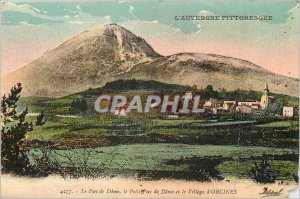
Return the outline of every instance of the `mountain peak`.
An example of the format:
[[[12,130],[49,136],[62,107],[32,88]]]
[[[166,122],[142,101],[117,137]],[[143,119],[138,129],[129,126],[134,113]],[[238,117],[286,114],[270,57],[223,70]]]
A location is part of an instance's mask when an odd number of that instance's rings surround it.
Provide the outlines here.
[[[80,33],[53,50],[49,53],[54,57],[64,59],[68,57],[80,57],[81,62],[86,61],[86,63],[95,63],[100,64],[104,67],[106,65],[115,65],[118,73],[129,71],[132,66],[146,61],[150,61],[155,58],[160,57],[160,55],[154,51],[152,47],[142,38],[137,36],[128,30],[116,24],[108,24],[106,25],[97,25]]]
[[[97,25],[93,27],[87,31],[82,32],[83,35],[87,34],[87,37],[94,37],[98,38],[103,38],[102,44],[109,43],[114,50],[119,53],[119,57],[121,62],[129,62],[127,61],[139,62],[139,60],[145,61],[144,59],[161,57],[157,52],[156,53],[153,49],[143,38],[137,36],[130,31],[118,25],[113,23],[114,24],[101,25]]]
[[[124,30],[126,29],[121,26],[115,23],[112,23],[110,24],[103,25],[106,26],[104,27],[111,28],[124,29]]]
[[[122,31],[123,30],[128,31],[128,30],[117,24],[113,23],[109,24],[104,24],[106,25],[100,24],[96,25],[85,31],[82,32],[94,31],[96,32],[97,30],[99,34],[101,34],[105,31],[112,30],[118,31]]]

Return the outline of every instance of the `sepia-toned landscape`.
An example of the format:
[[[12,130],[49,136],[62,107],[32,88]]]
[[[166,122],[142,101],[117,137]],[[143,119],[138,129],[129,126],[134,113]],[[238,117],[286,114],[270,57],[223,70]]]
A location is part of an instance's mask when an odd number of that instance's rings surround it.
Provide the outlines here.
[[[279,74],[244,59],[217,54],[197,52],[179,52],[175,54],[162,55],[143,38],[116,23],[95,25],[79,33],[27,64],[1,76],[2,99],[1,104],[1,151],[2,179],[12,182],[19,177],[29,179],[43,179],[50,182],[57,180],[58,185],[65,182],[74,183],[80,180],[91,185],[99,179],[115,182],[119,187],[128,180],[133,183],[142,182],[150,189],[158,187],[153,182],[166,183],[176,182],[185,188],[190,182],[192,187],[203,185],[203,189],[210,185],[223,188],[236,184],[239,190],[246,190],[248,185],[256,188],[251,197],[287,196],[288,191],[298,186],[299,151],[299,78]],[[156,96],[163,100],[167,95],[170,103],[163,112],[163,103],[152,103],[149,111],[143,111],[148,101],[148,96]],[[127,101],[108,112],[100,113],[95,107],[104,107],[111,108],[114,96],[124,96]],[[128,109],[136,95],[141,102],[142,111]],[[198,112],[181,112],[184,108],[195,109],[193,102],[199,96],[196,106],[204,111]],[[243,197],[240,191],[228,191],[228,197]],[[103,95],[111,97],[106,101],[97,101],[98,97]],[[198,191],[191,191],[188,196],[199,197]],[[172,109],[176,96],[180,96],[176,108]],[[172,198],[175,193],[166,191],[165,195]],[[22,195],[19,189],[14,196]],[[132,196],[124,191],[123,196]],[[5,184],[7,190],[10,184]]]

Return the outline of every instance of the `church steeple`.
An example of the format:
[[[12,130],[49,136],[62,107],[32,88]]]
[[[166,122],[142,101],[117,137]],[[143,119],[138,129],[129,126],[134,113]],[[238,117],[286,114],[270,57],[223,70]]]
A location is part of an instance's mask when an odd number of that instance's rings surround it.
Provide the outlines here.
[[[269,93],[268,85],[269,84],[265,83],[265,87],[264,91],[268,93]]]
[[[265,87],[264,92],[261,98],[261,102],[260,102],[262,110],[266,109],[268,107],[269,103],[269,92],[268,85],[269,84],[265,83]]]
[[[267,96],[269,96],[269,90],[268,83],[265,83],[264,95]]]

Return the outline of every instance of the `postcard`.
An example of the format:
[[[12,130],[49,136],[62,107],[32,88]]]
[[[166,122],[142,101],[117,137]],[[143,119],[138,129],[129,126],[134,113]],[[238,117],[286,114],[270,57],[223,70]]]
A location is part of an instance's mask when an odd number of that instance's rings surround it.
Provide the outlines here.
[[[136,1],[127,0],[111,1],[33,1],[1,1],[1,198],[236,198],[299,198],[299,27],[299,1],[293,0],[254,1],[250,0],[197,0],[182,1],[160,0]]]

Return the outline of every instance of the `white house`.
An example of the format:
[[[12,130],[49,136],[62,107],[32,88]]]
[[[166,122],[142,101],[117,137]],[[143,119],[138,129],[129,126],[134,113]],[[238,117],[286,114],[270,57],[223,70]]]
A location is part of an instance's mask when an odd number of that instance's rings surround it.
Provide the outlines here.
[[[240,101],[238,102],[238,106],[246,106],[251,107],[251,108],[256,110],[260,108],[260,102],[258,101],[252,100],[248,100],[250,101]]]
[[[292,107],[284,106],[283,109],[283,116],[288,117],[293,117],[294,115],[294,108]]]
[[[209,100],[205,102],[204,107],[209,109],[222,107],[222,104],[223,102],[219,100],[212,98],[209,99]]]

